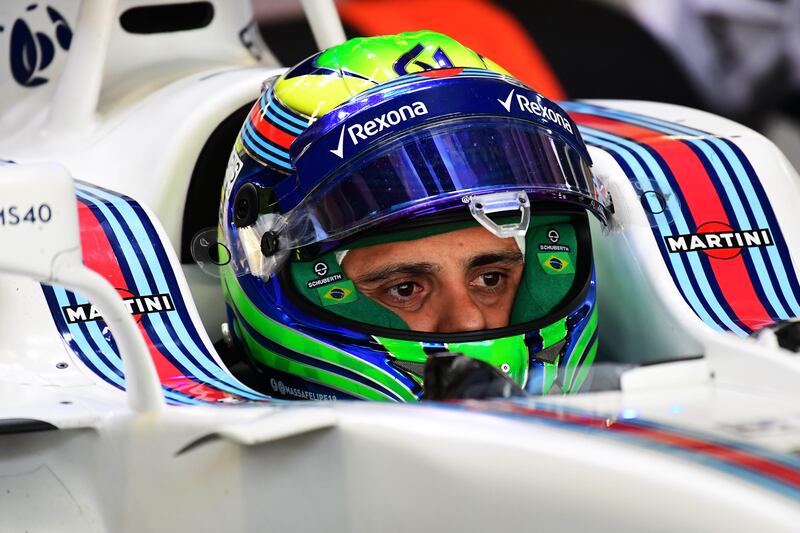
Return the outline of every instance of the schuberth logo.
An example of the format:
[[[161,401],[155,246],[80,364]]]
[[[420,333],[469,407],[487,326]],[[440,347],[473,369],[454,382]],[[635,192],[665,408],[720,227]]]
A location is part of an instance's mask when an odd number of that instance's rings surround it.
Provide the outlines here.
[[[327,274],[328,270],[328,265],[324,262],[319,262],[314,265],[314,269],[315,273],[319,276],[324,276]]]
[[[694,251],[702,251],[710,257],[721,259],[731,259],[739,255],[743,248],[770,246],[774,244],[769,229],[760,229],[737,231],[726,224],[718,222],[708,222],[698,227],[697,233],[664,237],[669,253],[686,253]]]
[[[343,280],[343,276],[339,273],[336,273],[324,278],[312,280],[306,283],[309,289],[322,286],[334,282]]]
[[[137,318],[137,323],[142,314],[165,312],[174,310],[174,305],[170,295],[166,293],[162,294],[143,296],[134,296],[128,297],[123,300],[130,314]],[[91,303],[73,305],[61,307],[63,314],[68,323],[81,323],[93,321],[102,320],[103,318],[98,309]],[[129,291],[122,289],[116,289],[120,292],[131,294]]]

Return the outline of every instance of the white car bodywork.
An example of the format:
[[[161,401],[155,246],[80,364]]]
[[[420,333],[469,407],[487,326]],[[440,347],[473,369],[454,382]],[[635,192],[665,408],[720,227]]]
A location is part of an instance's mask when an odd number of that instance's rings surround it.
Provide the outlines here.
[[[207,28],[166,34],[129,35],[115,22],[123,11],[143,2],[93,2],[57,4],[77,32],[60,81],[27,89],[9,83],[1,88],[10,105],[0,117],[0,157],[17,163],[0,166],[0,207],[49,205],[52,214],[29,224],[0,224],[0,396],[0,529],[14,531],[312,530],[359,531],[544,529],[548,530],[691,531],[734,530],[796,531],[800,520],[800,387],[800,360],[768,336],[755,339],[722,332],[702,320],[674,284],[640,200],[640,194],[612,154],[593,144],[594,169],[606,182],[617,206],[612,229],[594,233],[603,350],[631,367],[620,374],[619,390],[526,400],[405,406],[365,403],[251,401],[244,405],[176,405],[166,402],[153,361],[111,285],[87,273],[75,256],[81,241],[70,177],[128,195],[143,206],[170,258],[161,267],[173,273],[199,340],[229,380],[234,380],[212,348],[224,316],[217,280],[178,260],[187,191],[200,153],[219,123],[257,97],[264,79],[280,72],[256,41],[256,59],[237,37],[250,21],[247,2],[211,2],[218,14]],[[675,106],[638,102],[594,102],[606,108],[662,119],[733,141],[752,162],[786,240],[795,276],[800,275],[800,178],[771,143],[753,131],[713,115]],[[78,358],[56,326],[42,288],[43,281],[77,289],[99,305],[120,346],[125,374],[124,388],[112,387]],[[75,78],[95,81],[96,99],[77,91]],[[1,13],[23,18],[26,3],[10,1]],[[77,68],[68,63],[79,49],[86,55]]]

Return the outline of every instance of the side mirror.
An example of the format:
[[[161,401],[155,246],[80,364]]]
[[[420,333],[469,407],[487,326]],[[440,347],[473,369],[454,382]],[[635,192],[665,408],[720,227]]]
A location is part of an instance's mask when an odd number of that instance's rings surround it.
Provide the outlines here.
[[[29,277],[46,284],[58,284],[84,295],[96,305],[112,332],[124,363],[128,403],[135,410],[140,412],[158,410],[164,403],[160,383],[147,347],[133,319],[115,290],[106,280],[83,264],[76,199],[73,180],[65,168],[55,164],[0,164],[0,272]]]
[[[527,397],[526,393],[517,383],[493,366],[483,361],[459,353],[443,352],[430,356],[426,361],[424,371],[423,400],[441,401],[446,400],[481,399],[490,399],[520,397]]]
[[[40,164],[30,165],[4,164],[0,167],[0,231],[2,246],[0,253],[0,271],[30,277],[43,282],[55,282],[57,277],[56,266],[82,265],[79,229],[73,181],[64,168],[57,165]]]

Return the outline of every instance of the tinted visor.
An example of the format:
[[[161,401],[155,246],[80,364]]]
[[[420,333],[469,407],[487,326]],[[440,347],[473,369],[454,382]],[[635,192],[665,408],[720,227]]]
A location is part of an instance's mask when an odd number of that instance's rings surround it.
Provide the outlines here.
[[[586,163],[577,152],[550,132],[530,123],[502,118],[477,118],[470,120],[459,118],[412,131],[371,151],[327,178],[287,215],[281,239],[283,248],[296,248],[319,241],[340,239],[382,222],[433,213],[460,198],[497,191],[525,190],[532,200],[555,199],[580,204],[588,208],[605,223],[609,203],[606,192],[595,179]]]

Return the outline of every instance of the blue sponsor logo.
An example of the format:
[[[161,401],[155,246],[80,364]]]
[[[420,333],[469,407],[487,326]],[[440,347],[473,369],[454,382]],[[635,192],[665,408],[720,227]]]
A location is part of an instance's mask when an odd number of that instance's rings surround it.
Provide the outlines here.
[[[26,20],[21,17],[15,20],[11,27],[10,36],[8,47],[9,51],[11,75],[20,86],[32,88],[45,84],[50,80],[40,74],[52,63],[56,53],[56,46],[65,51],[69,50],[71,44],[73,33],[64,17],[54,8],[46,6],[45,11],[52,25],[43,31],[32,29]],[[38,4],[31,4],[26,9],[27,13],[33,12],[38,8]],[[0,25],[0,32],[5,32],[5,27]]]

